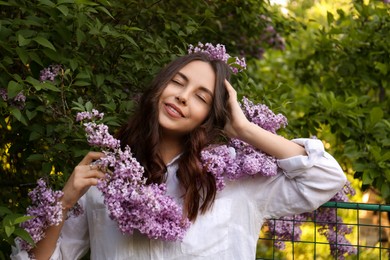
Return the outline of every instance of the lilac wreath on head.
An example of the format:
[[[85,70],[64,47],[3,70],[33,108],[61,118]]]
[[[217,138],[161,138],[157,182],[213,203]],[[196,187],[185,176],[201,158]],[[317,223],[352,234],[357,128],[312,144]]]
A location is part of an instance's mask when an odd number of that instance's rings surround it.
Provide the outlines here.
[[[204,43],[199,42],[197,46],[194,46],[190,44],[188,49],[188,53],[195,53],[200,52],[208,54],[209,57],[214,60],[220,60],[228,64],[233,73],[236,74],[246,69],[246,63],[245,58],[231,57],[226,51],[226,47],[222,44],[217,44],[215,47],[212,43],[208,43],[202,44]]]

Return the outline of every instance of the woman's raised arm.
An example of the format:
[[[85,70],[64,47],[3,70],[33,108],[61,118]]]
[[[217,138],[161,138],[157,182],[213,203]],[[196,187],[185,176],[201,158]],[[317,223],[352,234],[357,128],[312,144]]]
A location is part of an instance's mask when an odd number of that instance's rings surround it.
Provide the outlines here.
[[[228,81],[226,79],[225,82],[226,88],[229,94],[228,106],[230,111],[230,117],[224,129],[227,135],[232,138],[236,138],[254,146],[264,152],[279,159],[283,159],[299,155],[306,155],[305,149],[301,146],[281,136],[272,133],[249,121],[244,114],[237,100],[237,93]]]

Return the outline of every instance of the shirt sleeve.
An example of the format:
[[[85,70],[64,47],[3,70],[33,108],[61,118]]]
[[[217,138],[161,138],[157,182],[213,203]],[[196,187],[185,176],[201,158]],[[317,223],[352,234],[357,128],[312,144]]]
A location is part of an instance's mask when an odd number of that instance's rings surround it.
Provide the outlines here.
[[[80,215],[76,217],[71,217],[66,220],[63,227],[55,249],[49,260],[71,260],[78,259],[82,256],[88,251],[89,247],[89,239],[87,217],[86,209],[85,196],[84,196],[78,201],[82,207],[84,212]],[[20,248],[20,245],[16,239],[15,241],[15,247],[12,247],[12,253],[10,257],[13,260],[26,260],[30,259],[28,253]]]
[[[277,175],[273,177],[256,176],[255,180],[247,180],[249,189],[245,192],[254,199],[261,213],[264,218],[276,218],[313,211],[323,204],[331,199],[336,193],[342,189],[346,182],[346,176],[338,163],[329,153],[325,152],[324,147],[321,141],[317,139],[295,139],[291,141],[304,146],[307,156],[296,156],[284,159],[278,160],[279,171]]]

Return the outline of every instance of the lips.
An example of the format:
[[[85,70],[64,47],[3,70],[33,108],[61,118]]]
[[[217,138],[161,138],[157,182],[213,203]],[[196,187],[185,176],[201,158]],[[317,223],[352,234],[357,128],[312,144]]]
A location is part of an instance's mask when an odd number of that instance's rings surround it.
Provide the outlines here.
[[[165,103],[165,107],[168,114],[173,117],[178,118],[180,118],[185,117],[181,110],[179,109],[181,108],[179,108],[173,104],[169,103]]]

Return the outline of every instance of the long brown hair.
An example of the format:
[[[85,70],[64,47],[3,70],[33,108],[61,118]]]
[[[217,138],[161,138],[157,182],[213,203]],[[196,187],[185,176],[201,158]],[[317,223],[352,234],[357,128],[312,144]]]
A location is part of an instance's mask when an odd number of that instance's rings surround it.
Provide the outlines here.
[[[127,123],[121,127],[117,133],[117,137],[121,142],[121,146],[129,145],[138,161],[144,166],[146,179],[148,183],[161,183],[165,181],[166,171],[166,167],[159,151],[160,129],[158,121],[158,102],[161,94],[167,85],[178,72],[182,68],[189,63],[196,60],[204,61],[211,65],[216,75],[214,96],[212,108],[207,118],[201,125],[185,136],[185,141],[184,150],[179,159],[179,165],[177,173],[178,180],[184,189],[184,210],[187,216],[191,220],[195,220],[199,212],[204,213],[211,207],[215,199],[216,193],[216,182],[214,176],[203,169],[200,160],[200,154],[202,149],[206,146],[214,142],[222,135],[222,131],[228,116],[226,105],[228,97],[228,94],[225,88],[224,80],[230,78],[230,71],[226,63],[218,60],[211,60],[208,55],[201,53],[195,53],[180,57],[170,63],[161,70],[154,79],[150,87],[143,95],[137,109]]]

